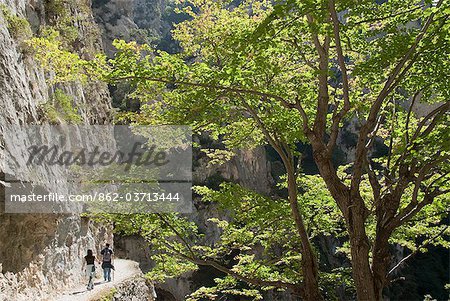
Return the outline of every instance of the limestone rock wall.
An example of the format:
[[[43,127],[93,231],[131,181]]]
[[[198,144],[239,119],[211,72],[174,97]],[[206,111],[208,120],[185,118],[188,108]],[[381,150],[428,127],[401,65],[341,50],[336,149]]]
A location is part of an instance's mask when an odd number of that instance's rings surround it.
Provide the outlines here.
[[[102,32],[103,46],[108,55],[114,54],[114,48],[112,44],[113,39],[135,40],[141,43],[145,43],[150,41],[152,37],[155,38],[166,34],[170,29],[170,25],[163,21],[163,16],[168,0],[93,0],[93,9],[96,20]]]
[[[105,241],[112,241],[112,230],[110,226],[99,225],[88,219],[73,215],[39,214],[4,214],[4,193],[5,177],[30,182],[45,177],[45,182],[50,183],[65,179],[63,173],[58,168],[43,170],[38,174],[33,174],[23,166],[23,162],[6,163],[5,157],[12,154],[18,157],[26,151],[22,147],[24,138],[16,129],[22,125],[31,124],[38,124],[45,119],[42,105],[48,102],[57,87],[72,98],[73,106],[78,108],[78,114],[84,123],[99,124],[107,123],[110,119],[111,111],[109,93],[105,85],[97,83],[62,85],[57,86],[48,84],[49,74],[45,74],[32,55],[23,48],[23,41],[17,37],[17,30],[27,30],[27,23],[23,23],[24,28],[12,28],[8,22],[8,14],[28,21],[31,31],[35,33],[46,23],[51,12],[46,10],[49,4],[63,4],[71,12],[78,35],[79,43],[73,47],[83,56],[97,49],[100,45],[99,36],[95,36],[95,24],[90,9],[90,2],[85,0],[78,1],[64,0],[0,0],[0,92],[0,253],[0,300],[44,300],[53,293],[78,282],[83,275],[81,269],[82,259],[88,248],[98,250]],[[67,188],[60,186],[62,191]]]
[[[195,159],[197,166],[194,167],[193,176],[194,183],[206,183],[214,177],[218,177],[241,184],[245,187],[266,195],[270,194],[270,189],[273,184],[273,180],[271,174],[271,167],[266,157],[266,150],[263,146],[252,149],[245,149],[237,150],[234,156],[228,161],[222,164],[210,166],[208,163],[209,159],[205,157],[199,157]]]

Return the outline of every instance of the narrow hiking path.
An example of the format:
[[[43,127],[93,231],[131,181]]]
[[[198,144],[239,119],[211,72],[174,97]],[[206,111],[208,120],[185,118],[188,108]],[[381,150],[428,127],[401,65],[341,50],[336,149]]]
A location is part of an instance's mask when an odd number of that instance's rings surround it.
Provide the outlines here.
[[[111,282],[103,282],[103,272],[99,265],[96,265],[97,271],[97,277],[94,282],[94,289],[89,292],[86,288],[86,283],[81,283],[77,286],[61,293],[52,299],[52,301],[89,301],[98,298],[108,293],[116,285],[126,280],[142,273],[137,262],[129,260],[119,259],[115,259],[114,262],[115,269],[114,273],[114,277]]]

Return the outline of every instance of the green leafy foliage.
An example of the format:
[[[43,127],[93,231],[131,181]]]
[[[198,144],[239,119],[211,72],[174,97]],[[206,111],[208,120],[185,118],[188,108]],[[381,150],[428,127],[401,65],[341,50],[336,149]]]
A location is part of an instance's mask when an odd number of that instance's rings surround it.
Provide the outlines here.
[[[425,251],[430,244],[448,247],[448,226],[445,222],[450,204],[448,193],[450,148],[448,103],[449,67],[449,3],[440,1],[439,9],[424,1],[338,1],[337,27],[330,19],[330,1],[242,1],[238,2],[191,0],[183,11],[191,17],[176,26],[173,35],[183,49],[179,54],[171,54],[134,42],[114,41],[118,53],[108,61],[103,56],[89,62],[62,50],[58,41],[35,40],[41,61],[64,81],[92,75],[112,84],[127,82],[134,92],[130,95],[141,102],[139,113],[125,112],[119,121],[143,124],[191,124],[196,132],[208,132],[213,139],[222,141],[226,150],[207,150],[221,159],[229,158],[228,154],[238,148],[270,144],[276,149],[286,168],[301,159],[297,144],[311,142],[315,159],[327,160],[340,131],[351,131],[343,126],[353,122],[357,151],[355,161],[339,168],[321,163],[320,175],[306,176],[297,168],[292,172],[300,196],[289,202],[281,196],[263,196],[233,183],[223,183],[218,190],[196,186],[195,191],[203,201],[216,205],[219,213],[207,222],[220,233],[220,239],[212,245],[198,227],[185,216],[174,214],[139,215],[128,217],[112,216],[120,232],[144,236],[155,250],[154,259],[158,266],[148,276],[161,281],[195,269],[196,265],[211,266],[232,277],[217,278],[215,287],[201,288],[191,296],[193,301],[202,298],[216,299],[227,294],[261,297],[254,289],[290,288],[303,282],[301,244],[292,215],[292,203],[297,202],[309,237],[334,236],[345,241],[339,251],[349,254],[356,246],[345,240],[354,233],[350,209],[359,206],[364,209],[355,213],[363,216],[364,242],[369,246],[366,260],[369,267],[376,254],[372,252],[382,231],[389,243],[403,245],[412,253]],[[345,267],[321,274],[323,287],[346,283],[349,292],[353,283],[349,278],[349,271]],[[388,152],[374,156],[374,140],[386,145]],[[278,183],[281,189],[288,187],[285,177]],[[419,105],[427,104],[426,113],[420,111]],[[351,195],[342,203],[343,195]]]
[[[79,114],[77,108],[73,106],[73,101],[72,97],[66,94],[60,89],[56,89],[50,101],[42,105],[43,110],[46,118],[50,123],[57,124],[64,123],[77,124],[82,122],[82,118]]]
[[[22,46],[24,46],[23,42],[28,39],[32,36],[32,31],[29,22],[25,18],[18,16],[11,12],[7,6],[3,4],[0,4],[0,10],[2,13],[6,23],[6,26],[12,37]]]
[[[48,31],[56,31],[60,34],[60,39],[65,49],[73,51],[81,51],[85,53],[90,53],[93,49],[93,45],[98,41],[100,34],[97,27],[91,19],[91,14],[90,1],[82,0],[49,0],[44,3],[46,12],[47,24],[40,29],[41,35],[43,37],[48,36]]]

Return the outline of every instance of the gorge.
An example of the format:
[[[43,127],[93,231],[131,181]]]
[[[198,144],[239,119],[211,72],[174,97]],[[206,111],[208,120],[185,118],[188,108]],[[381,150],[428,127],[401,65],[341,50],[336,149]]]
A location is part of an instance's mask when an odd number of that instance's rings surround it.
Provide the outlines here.
[[[325,300],[363,300],[352,278],[351,249],[344,216],[338,212],[353,209],[355,204],[336,205],[329,194],[340,195],[340,186],[325,185],[318,175],[333,169],[346,185],[355,167],[350,165],[363,155],[359,150],[362,113],[369,98],[363,100],[351,110],[352,116],[335,124],[346,97],[335,91],[343,89],[343,61],[330,59],[330,78],[320,81],[332,91],[335,103],[324,105],[325,116],[298,137],[293,129],[308,128],[312,123],[296,121],[302,113],[288,111],[296,109],[300,99],[280,105],[269,103],[272,91],[262,93],[238,86],[229,97],[227,89],[236,81],[246,86],[245,78],[253,76],[263,82],[263,89],[278,81],[278,76],[256,72],[241,75],[233,64],[227,70],[227,64],[242,63],[244,72],[257,64],[281,72],[283,81],[301,86],[302,93],[310,93],[313,89],[303,84],[321,72],[306,73],[305,79],[283,77],[287,50],[278,50],[270,43],[252,47],[249,56],[242,60],[242,39],[257,44],[259,37],[250,36],[251,22],[259,22],[258,16],[241,21],[233,12],[257,12],[260,7],[239,11],[242,1],[227,1],[229,16],[207,1],[196,1],[208,9],[167,0],[0,0],[0,261],[0,300],[78,300],[243,300],[313,300],[294,279],[304,277],[303,255],[293,252],[307,253],[290,215],[291,186],[288,161],[292,163],[297,183],[295,199],[302,205],[294,210],[304,215],[307,235],[317,260],[320,293]],[[53,193],[70,194],[72,188],[67,173],[59,164],[44,164],[36,169],[29,168],[26,146],[33,140],[18,129],[29,124],[49,124],[67,128],[72,124],[99,125],[138,123],[151,126],[158,111],[157,101],[167,101],[167,108],[175,107],[161,123],[176,124],[182,117],[201,130],[194,130],[192,160],[193,212],[176,216],[155,214],[144,217],[112,214],[100,217],[65,213],[5,213],[5,189],[16,183],[42,183],[44,190]],[[387,272],[398,264],[402,265],[382,288],[382,300],[447,300],[449,286],[448,214],[449,196],[436,190],[439,203],[433,210],[416,217],[420,221],[434,218],[432,222],[401,228],[387,245],[389,254],[380,258],[387,263]],[[80,271],[87,248],[98,254],[105,243],[111,243],[117,258],[129,260],[126,265],[140,264],[131,276],[103,290],[100,295],[86,297],[64,294],[77,289],[86,279]],[[386,111],[375,118],[380,125],[394,115],[408,125],[416,121],[419,126],[442,122],[434,138],[439,141],[448,136],[448,99],[431,104],[415,100],[418,93],[413,97],[405,96],[398,105],[394,99],[385,105]],[[396,144],[390,138],[393,123],[367,134],[370,150],[367,155],[371,163],[363,168],[362,204],[375,189],[372,179],[382,179],[383,158],[390,157]],[[135,81],[109,81],[78,73],[78,63],[94,62],[99,54],[104,55],[106,64],[99,67],[113,70],[107,79],[126,71],[136,77]],[[362,216],[374,215],[365,222],[371,246],[385,242],[374,239],[382,223],[378,216],[389,219],[390,210],[380,214],[374,203]],[[270,19],[287,18],[295,8],[281,8],[254,32],[263,35],[266,28],[274,37],[287,26],[303,19],[295,15],[277,30],[270,28]],[[308,140],[319,126],[338,128],[333,137],[332,131],[320,133],[326,144],[335,141],[328,157]],[[62,42],[55,48],[45,44],[48,64],[28,42],[34,37],[51,37],[56,34]],[[111,136],[93,134],[81,137],[87,145],[100,142],[106,152],[113,154],[116,147]],[[140,82],[138,77],[150,77],[153,73],[173,80],[161,86]],[[118,49],[112,45],[115,39],[152,45],[154,54],[131,43]],[[210,80],[211,73],[212,82],[197,84],[198,92],[176,82],[190,79]],[[320,61],[306,60],[314,51],[308,51],[292,60],[322,66]],[[257,57],[258,51],[267,51],[283,60],[273,68],[271,57]],[[421,184],[416,190],[408,186],[406,199],[427,193]],[[73,61],[74,70],[51,70],[51,66]],[[162,63],[153,70],[146,64],[163,51]],[[177,28],[178,33],[172,34],[175,25],[187,20],[195,21],[193,28]],[[165,165],[165,157],[154,149],[153,164]],[[445,116],[430,123],[419,123],[430,114],[441,114]],[[281,144],[264,142],[264,123],[271,136]],[[397,183],[403,170],[391,175],[390,187]],[[229,20],[228,27],[214,26],[216,20]],[[230,43],[212,50],[221,37]],[[243,90],[251,95],[240,105],[239,100]],[[442,177],[430,177],[431,181],[444,181],[448,174],[445,170]],[[184,47],[189,53],[182,59],[175,56]],[[435,154],[446,154],[448,145],[444,144]],[[405,178],[414,180],[417,173],[411,169]],[[177,59],[199,67],[192,71]],[[434,165],[448,168],[448,158]],[[51,131],[41,127],[41,136],[49,136]],[[362,238],[357,238],[359,247],[369,243]],[[298,40],[286,42],[296,50]],[[204,40],[195,35],[197,28],[205,36]],[[410,207],[401,205],[392,210],[396,212]],[[446,12],[442,27],[448,31]],[[402,95],[408,94],[401,89],[391,89]],[[318,165],[324,157],[330,164]],[[386,207],[396,205],[393,197]],[[371,76],[364,65],[361,72]],[[277,86],[275,92],[283,94],[283,89]],[[337,43],[331,49],[339,54]],[[408,112],[397,113],[403,108],[410,108]],[[412,82],[405,85],[408,89],[416,84]],[[422,228],[437,226],[428,232]],[[411,259],[403,267],[403,258]],[[347,57],[344,64],[353,65]],[[77,54],[76,59],[66,53]],[[358,64],[365,60],[358,56]]]

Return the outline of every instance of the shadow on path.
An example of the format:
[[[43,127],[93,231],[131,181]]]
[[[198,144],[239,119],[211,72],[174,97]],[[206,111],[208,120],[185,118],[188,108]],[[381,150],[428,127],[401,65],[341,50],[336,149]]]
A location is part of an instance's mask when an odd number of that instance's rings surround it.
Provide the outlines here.
[[[86,289],[87,284],[81,283],[67,291],[62,291],[59,295],[52,299],[52,301],[84,301],[95,300],[99,298],[102,294],[106,293],[119,283],[136,275],[142,274],[137,263],[133,261],[121,259],[116,259],[115,262],[116,271],[111,282],[106,282],[98,280],[94,282],[94,287],[91,291]]]

